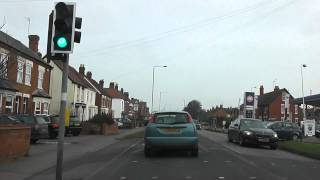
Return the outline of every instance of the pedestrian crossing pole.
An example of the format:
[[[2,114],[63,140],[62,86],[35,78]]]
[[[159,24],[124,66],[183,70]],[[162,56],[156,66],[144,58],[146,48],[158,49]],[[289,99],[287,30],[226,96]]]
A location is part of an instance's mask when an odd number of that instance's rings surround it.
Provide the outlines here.
[[[59,130],[59,136],[57,153],[57,157],[56,174],[56,180],[62,180],[63,162],[64,141],[65,129],[65,123],[67,103],[67,85],[68,81],[69,65],[69,54],[64,54],[65,58],[63,64],[63,68],[62,73],[63,71],[62,80],[61,94],[60,111]]]

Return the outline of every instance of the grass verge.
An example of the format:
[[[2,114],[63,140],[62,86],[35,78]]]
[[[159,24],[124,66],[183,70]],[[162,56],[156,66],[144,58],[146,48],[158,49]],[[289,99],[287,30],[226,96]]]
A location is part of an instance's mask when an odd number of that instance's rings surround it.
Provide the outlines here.
[[[280,142],[279,147],[281,149],[294,153],[298,154],[315,159],[316,159],[320,160],[320,144],[316,144],[304,143],[296,141],[282,141],[284,142]]]

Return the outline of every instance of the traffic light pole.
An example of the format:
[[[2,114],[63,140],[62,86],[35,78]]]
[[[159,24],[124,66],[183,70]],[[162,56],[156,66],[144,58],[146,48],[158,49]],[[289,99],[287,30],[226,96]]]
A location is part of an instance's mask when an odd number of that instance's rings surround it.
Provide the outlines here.
[[[57,154],[56,173],[56,180],[62,180],[63,164],[63,153],[64,145],[65,125],[65,118],[67,102],[67,84],[68,80],[69,64],[69,54],[64,54],[63,68],[62,72],[63,72],[62,78],[61,97],[60,110],[59,133],[59,138],[57,148]]]

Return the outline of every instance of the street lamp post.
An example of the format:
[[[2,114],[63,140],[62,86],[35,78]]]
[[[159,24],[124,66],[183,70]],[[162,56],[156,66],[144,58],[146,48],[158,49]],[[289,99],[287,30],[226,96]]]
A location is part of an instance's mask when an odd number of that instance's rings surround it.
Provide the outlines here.
[[[168,66],[153,66],[153,73],[152,88],[152,97],[151,110],[151,114],[153,112],[154,98],[154,87],[155,73],[155,68],[159,67],[160,69],[162,67],[163,68]]]
[[[301,78],[302,82],[301,80],[302,86],[302,93],[303,107],[303,119],[305,122],[306,118],[306,107],[305,103],[304,90],[304,85],[303,72],[303,68],[307,67],[307,65],[306,64],[302,64],[301,67]]]

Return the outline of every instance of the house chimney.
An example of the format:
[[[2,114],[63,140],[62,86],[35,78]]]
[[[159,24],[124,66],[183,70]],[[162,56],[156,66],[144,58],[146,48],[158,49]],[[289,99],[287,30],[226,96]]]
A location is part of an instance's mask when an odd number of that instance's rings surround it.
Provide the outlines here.
[[[86,78],[92,79],[92,72],[90,71],[88,71],[86,76],[88,77]]]
[[[114,86],[114,82],[110,82],[109,87],[110,89],[114,89],[115,87]]]
[[[104,87],[104,80],[103,79],[99,81],[99,85],[101,89],[102,88]]]
[[[279,86],[275,86],[274,91],[279,91],[280,90]]]
[[[124,94],[124,91],[122,87],[121,90],[121,94]]]
[[[40,37],[37,35],[30,35],[28,36],[29,40],[29,47],[33,52],[38,53],[38,49],[39,41]]]
[[[85,69],[84,64],[80,64],[79,71],[80,74],[84,76],[85,74]]]
[[[260,87],[260,96],[264,95],[264,88],[262,84]]]
[[[118,84],[117,85],[116,83],[115,88],[118,92]]]

